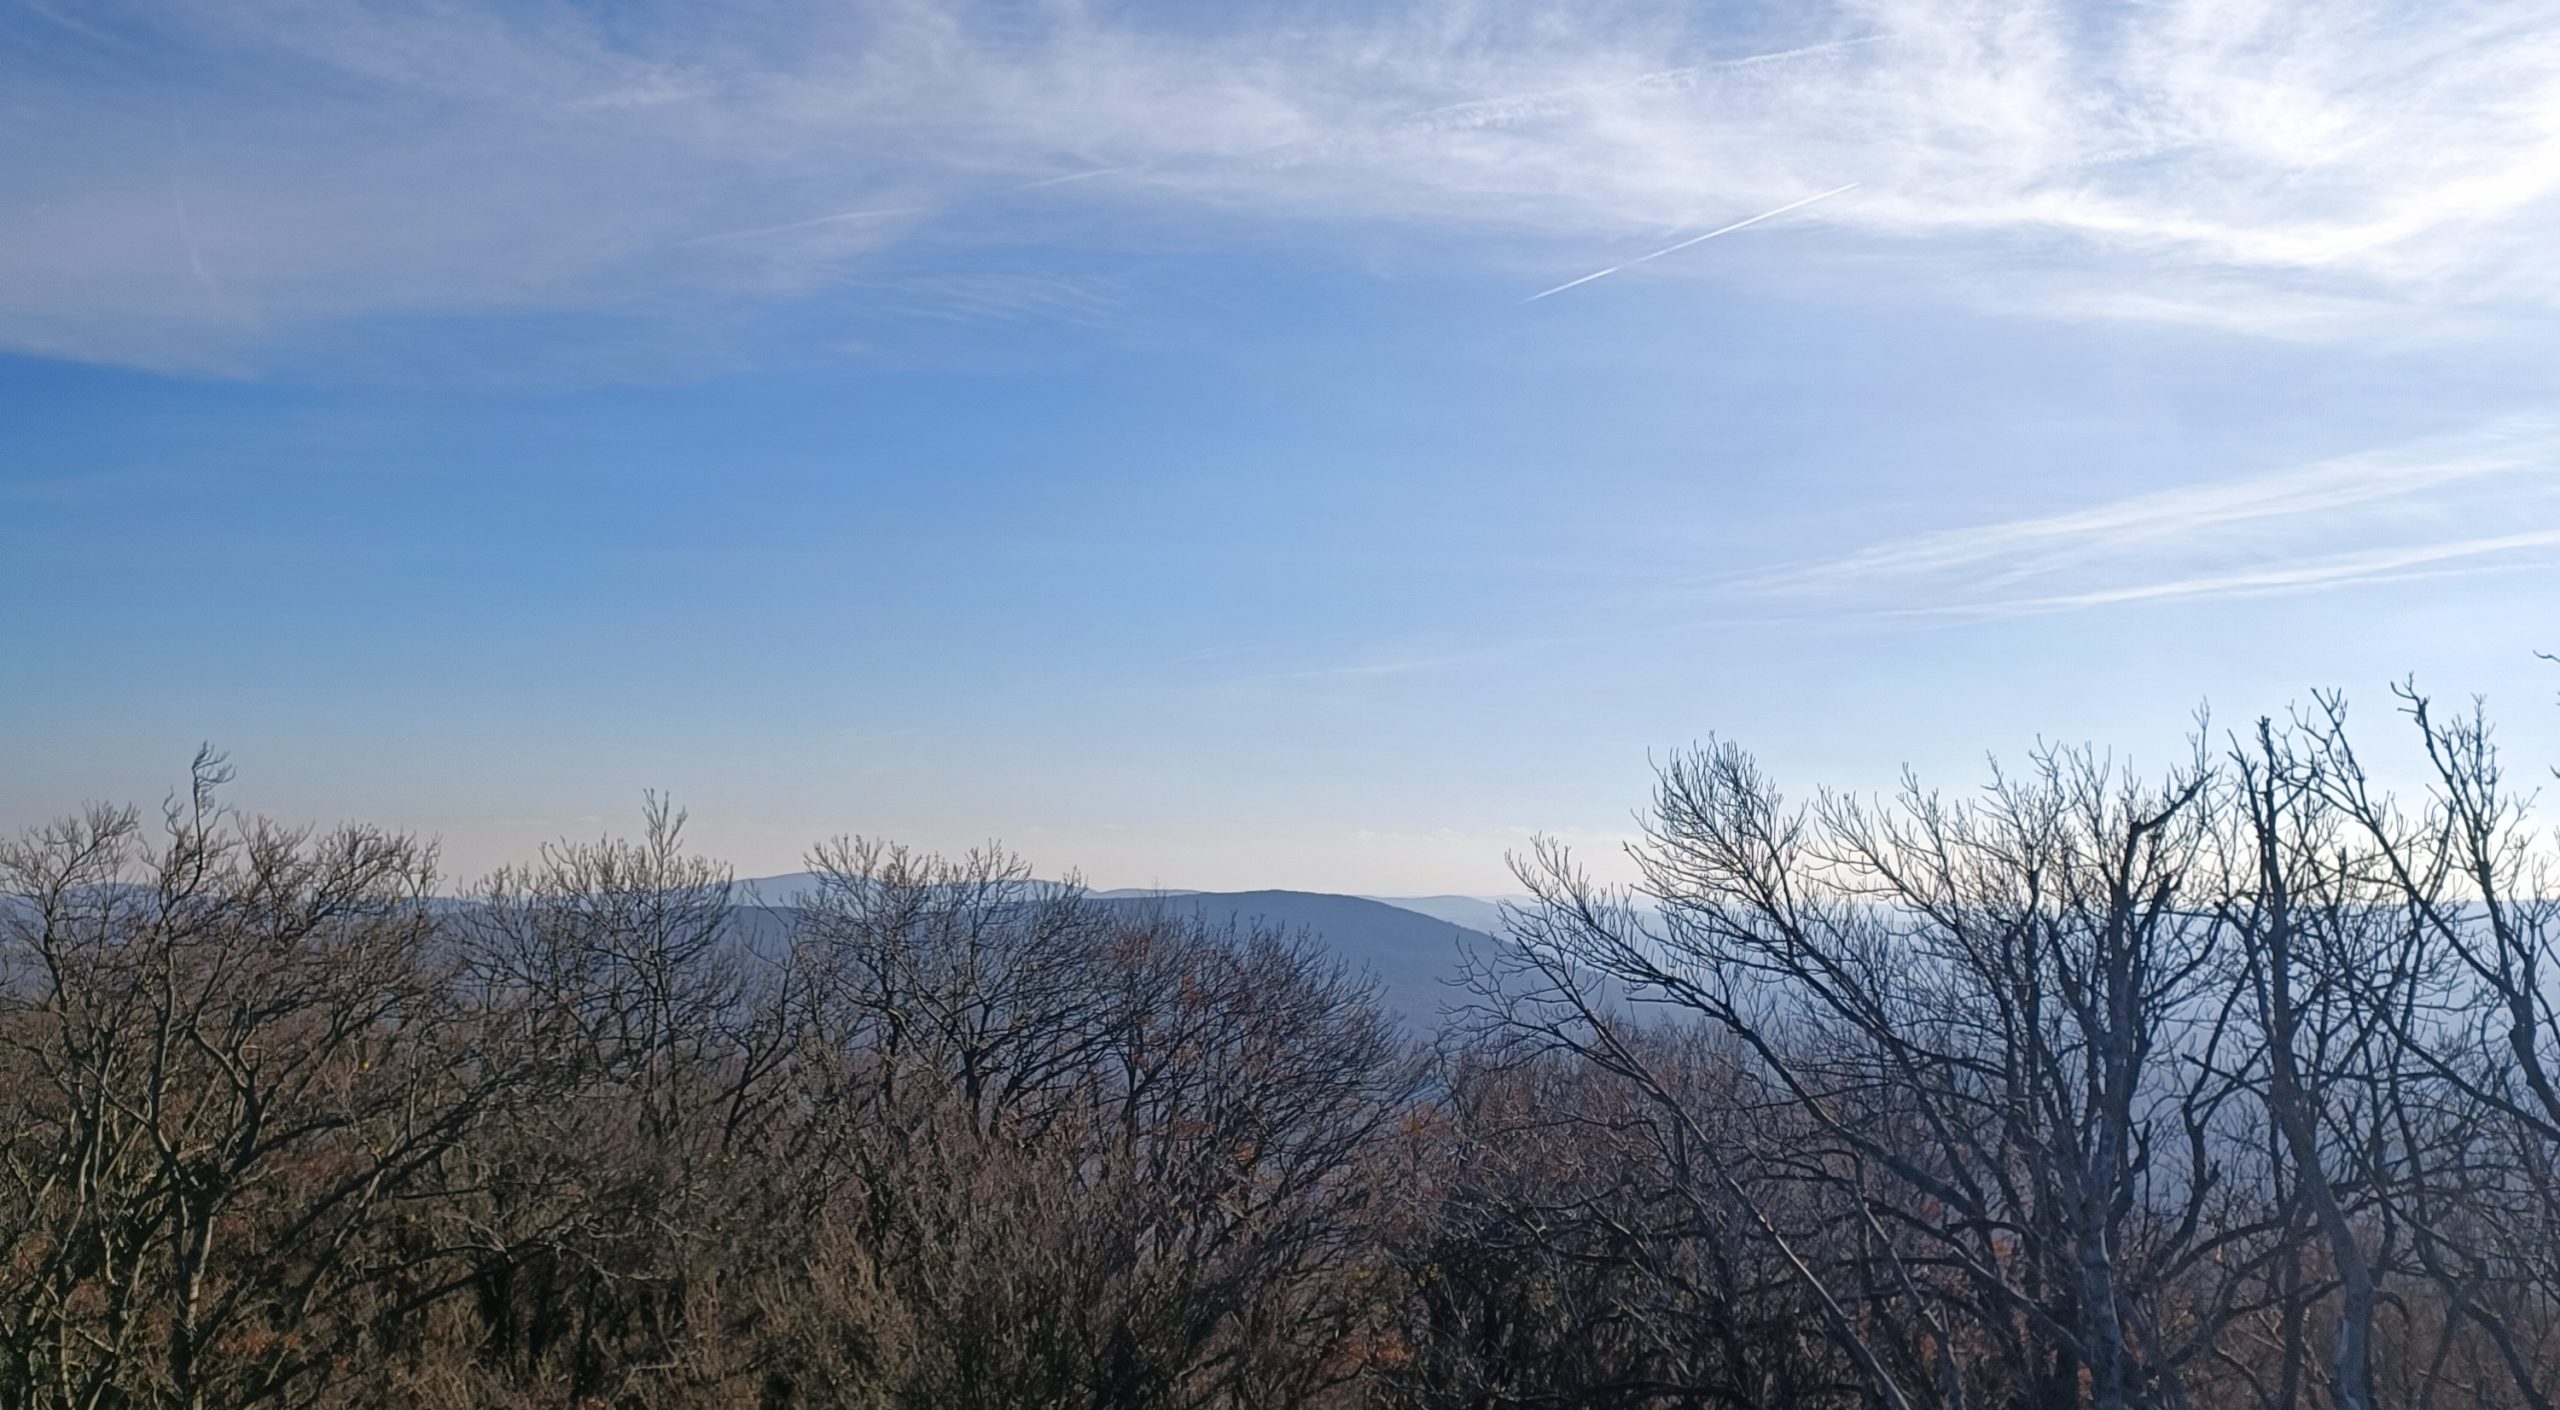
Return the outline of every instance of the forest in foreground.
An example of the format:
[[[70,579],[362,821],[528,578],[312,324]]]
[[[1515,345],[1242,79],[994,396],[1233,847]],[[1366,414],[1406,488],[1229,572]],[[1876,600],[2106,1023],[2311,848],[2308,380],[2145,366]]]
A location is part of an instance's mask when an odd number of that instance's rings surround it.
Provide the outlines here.
[[[2560,1392],[2560,906],[2550,844],[2480,717],[2403,692],[2387,731],[2421,772],[2396,798],[2374,783],[2339,700],[2196,742],[2191,758],[2139,775],[2093,750],[2050,750],[1966,793],[1788,799],[1740,749],[1710,744],[1663,764],[1630,891],[1597,887],[1559,846],[1517,860],[1530,892],[1503,944],[1473,953],[1438,1025],[1402,1024],[1319,938],[1100,904],[995,850],[944,858],[858,838],[814,849],[815,887],[780,920],[746,924],[727,869],[684,848],[681,814],[655,800],[637,837],[564,843],[475,884],[441,877],[432,846],[388,829],[294,827],[229,811],[212,753],[158,814],[105,805],[0,844],[0,1408],[295,1406],[1198,1410],[1723,1407],[1746,1410],[2550,1409]]]

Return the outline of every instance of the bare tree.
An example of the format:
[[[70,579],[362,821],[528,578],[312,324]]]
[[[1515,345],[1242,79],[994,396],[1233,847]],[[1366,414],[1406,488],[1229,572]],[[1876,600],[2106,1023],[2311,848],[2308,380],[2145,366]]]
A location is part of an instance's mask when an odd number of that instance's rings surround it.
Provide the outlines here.
[[[2448,1333],[2465,1322],[2486,1338],[2517,1394],[2538,1410],[2552,1406],[2555,1307],[2560,1306],[2560,1015],[2553,974],[2560,957],[2560,875],[2531,822],[2530,798],[2510,791],[2482,709],[2446,718],[2411,685],[2395,692],[2417,736],[2433,788],[2415,816],[2375,787],[2347,732],[2344,699],[2325,695],[2304,728],[2323,801],[2349,818],[2374,856],[2370,869],[2404,915],[2413,952],[2398,967],[2410,989],[2403,995],[2375,994],[2370,1006],[2387,1026],[2400,1061],[2417,1066],[2436,1086],[2430,1100],[2415,1101],[2405,1084],[2391,1108],[2414,1150],[2435,1156],[2392,1206],[2410,1224],[2415,1252],[2449,1305]],[[2440,1112],[2432,1126],[2451,1140],[2422,1140],[2419,1123]]]
[[[150,846],[131,810],[97,809],[0,849],[10,894],[0,1030],[14,1084],[0,1267],[0,1402],[31,1406],[307,1404],[359,1357],[390,1354],[399,1322],[452,1289],[451,1270],[409,1211],[447,1188],[446,1158],[511,1091],[516,1073],[473,1056],[471,1014],[453,1002],[451,954],[435,940],[432,851],[406,838],[354,826],[323,835],[232,816],[216,800],[229,772],[210,751],[197,757],[191,789],[167,808],[165,841]]]
[[[2008,1410],[2552,1410],[2560,1359],[2560,876],[2477,711],[2452,719],[2402,693],[2431,786],[2404,804],[2371,782],[2334,696],[2146,781],[2087,751],[2048,750],[1971,798],[1785,799],[1739,750],[1710,746],[1664,766],[1631,891],[1602,888],[1547,843],[1518,867],[1535,897],[1475,972],[1481,1008],[1425,1054],[1315,938],[1100,902],[994,848],[950,859],[857,839],[820,847],[803,904],[768,910],[683,845],[683,813],[652,796],[638,838],[561,843],[459,895],[439,896],[432,848],[376,828],[290,829],[225,810],[222,761],[207,753],[153,835],[133,809],[100,808],[0,845],[0,1410],[253,1405],[971,1410]]]
[[[2116,1407],[2180,1403],[2180,1369],[2207,1353],[2237,1277],[2209,1272],[2243,1245],[2213,1152],[2231,1088],[2218,1071],[2230,1037],[2210,919],[2186,907],[2186,881],[2208,862],[2217,817],[2202,760],[2146,787],[2084,754],[2043,753],[2026,778],[1999,777],[1979,803],[1953,804],[1913,786],[1886,812],[1835,795],[1790,808],[1740,750],[1716,746],[1668,764],[1638,859],[1653,917],[1595,892],[1560,849],[1544,848],[1520,870],[1541,904],[1523,919],[1519,971],[1542,1030],[1639,1083],[1688,1126],[1703,1125],[1643,1059],[1636,1014],[1674,1014],[1730,1037],[1751,1072],[1807,1122],[1798,1176],[1832,1186],[1868,1234],[1852,1266],[1793,1258],[1835,1336],[1887,1403],[1963,1405],[1979,1398]],[[1790,1249],[1785,1232],[1764,1219],[1763,1234]]]

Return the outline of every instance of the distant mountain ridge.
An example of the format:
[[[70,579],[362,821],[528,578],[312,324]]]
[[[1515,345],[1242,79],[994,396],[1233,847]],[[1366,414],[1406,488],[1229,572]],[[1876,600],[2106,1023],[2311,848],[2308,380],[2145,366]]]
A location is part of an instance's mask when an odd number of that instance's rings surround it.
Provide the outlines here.
[[[1153,893],[1105,898],[1103,904],[1130,908],[1161,907],[1191,912],[1213,922],[1258,923],[1315,937],[1336,955],[1377,979],[1383,1000],[1410,1021],[1427,1026],[1437,1022],[1445,1010],[1462,1005],[1466,997],[1455,985],[1467,956],[1499,945],[1490,934],[1380,900],[1339,894],[1270,890],[1228,893]]]
[[[1406,910],[1486,934],[1499,934],[1505,927],[1502,907],[1526,901],[1525,896],[1480,896],[1455,893],[1421,896],[1308,892],[1279,888],[1263,888],[1250,891],[1214,892],[1174,887],[1124,887],[1088,890],[1087,894],[1096,900],[1117,901],[1155,897],[1279,895],[1318,896],[1345,895]],[[815,874],[802,872],[739,880],[738,885],[751,891],[757,904],[791,906],[818,884]]]
[[[1369,896],[1364,898],[1422,914],[1492,936],[1503,936],[1509,927],[1503,908],[1525,901],[1526,897],[1485,897],[1455,894],[1417,897]]]
[[[1116,909],[1171,908],[1215,921],[1265,925],[1313,936],[1339,957],[1376,978],[1384,1002],[1414,1023],[1428,1027],[1467,998],[1453,983],[1461,975],[1464,955],[1498,947],[1499,903],[1485,898],[1454,896],[1415,898],[1370,897],[1273,889],[1235,892],[1125,888],[1087,893],[1093,901]],[[816,887],[816,877],[804,873],[741,880],[745,904],[776,908],[794,905]]]

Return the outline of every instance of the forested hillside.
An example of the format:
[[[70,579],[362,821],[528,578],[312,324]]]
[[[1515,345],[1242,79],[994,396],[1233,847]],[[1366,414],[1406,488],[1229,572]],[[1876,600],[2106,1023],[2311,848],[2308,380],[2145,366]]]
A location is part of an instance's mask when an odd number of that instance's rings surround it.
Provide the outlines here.
[[[994,852],[939,858],[864,839],[820,844],[791,906],[750,905],[659,803],[636,839],[562,843],[455,896],[428,845],[380,828],[299,829],[227,812],[213,755],[159,817],[102,807],[7,844],[0,878],[0,1407],[1378,1407],[2150,1408],[2531,1407],[2560,1394],[2560,901],[2547,846],[2478,720],[2410,697],[2401,702],[2431,772],[2424,791],[2385,797],[2349,739],[2342,705],[2204,741],[2173,769],[2138,777],[2093,752],[2047,751],[1976,794],[1786,800],[1745,753],[1715,745],[1664,764],[1634,894],[1596,888],[1558,847],[1521,859],[1531,901],[1508,944],[1480,946],[1445,1026],[1409,1025],[1322,937],[1255,923],[1244,906],[1098,900]]]

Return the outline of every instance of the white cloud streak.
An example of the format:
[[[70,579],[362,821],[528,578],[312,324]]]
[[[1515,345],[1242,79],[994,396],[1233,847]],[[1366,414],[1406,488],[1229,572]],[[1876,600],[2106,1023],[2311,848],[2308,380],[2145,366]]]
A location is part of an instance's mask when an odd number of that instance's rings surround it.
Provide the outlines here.
[[[2208,483],[2129,496],[2075,510],[1901,537],[1837,558],[1726,580],[1719,591],[1735,597],[1895,615],[1999,616],[2326,588],[2397,578],[2414,570],[2479,571],[2550,561],[2560,544],[2560,427],[2536,418],[2512,418],[2418,443]]]
[[[1673,0],[1617,0],[1557,11],[1468,0],[1406,0],[1325,20],[1248,3],[1175,29],[1091,7],[1014,8],[963,0],[768,0],[607,21],[564,0],[391,9],[338,0],[96,5],[72,28],[27,8],[1,13],[0,208],[0,348],[148,365],[226,364],[330,323],[388,315],[640,310],[668,318],[844,285],[891,249],[906,268],[1072,239],[1090,245],[1247,225],[1259,238],[1336,249],[1345,227],[1384,238],[1409,230],[1503,278],[1597,244],[1632,243],[1854,180],[1862,195],[1803,215],[1854,246],[1864,293],[1931,296],[2036,317],[2179,322],[2302,340],[2452,335],[2560,313],[2560,22],[2540,0],[2172,0],[2136,7],[1867,0],[1778,8],[1710,33]],[[170,105],[183,109],[195,262],[222,272],[220,298],[166,259]],[[1655,277],[1718,278],[1727,260],[1653,265]],[[1024,210],[949,212],[1006,191]]]
[[[1965,617],[2012,617],[2174,600],[2256,596],[2307,591],[2360,584],[2406,581],[2418,569],[2436,569],[2428,577],[2463,576],[2521,566],[2531,551],[2560,547],[2560,529],[2334,554],[2256,568],[2044,597],[2026,597],[1967,604],[1905,609],[1908,614]]]

